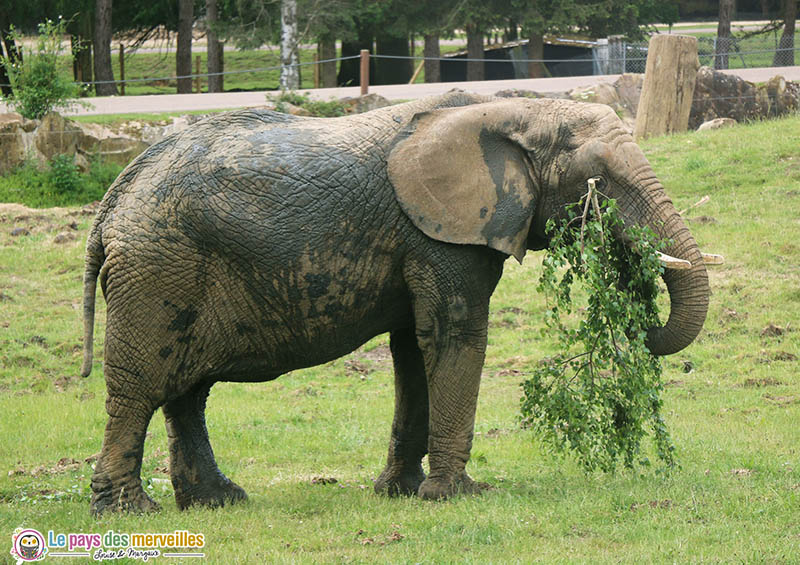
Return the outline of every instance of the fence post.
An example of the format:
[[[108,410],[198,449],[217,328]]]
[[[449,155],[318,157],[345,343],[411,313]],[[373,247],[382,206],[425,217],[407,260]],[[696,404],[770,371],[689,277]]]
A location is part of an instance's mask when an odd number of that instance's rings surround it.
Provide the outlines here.
[[[362,49],[360,52],[360,93],[362,97],[367,94],[369,89],[369,50]]]
[[[644,80],[635,122],[634,136],[637,140],[649,137],[684,131],[687,129],[699,64],[698,59],[697,38],[689,36],[659,34],[650,39]]]
[[[124,45],[120,43],[119,48],[119,57],[120,79],[120,95],[123,96],[125,95],[125,81],[124,58]]]
[[[201,92],[201,79],[200,75],[201,69],[201,56],[197,54],[195,61],[195,73],[196,77],[195,80],[196,92],[199,93]]]

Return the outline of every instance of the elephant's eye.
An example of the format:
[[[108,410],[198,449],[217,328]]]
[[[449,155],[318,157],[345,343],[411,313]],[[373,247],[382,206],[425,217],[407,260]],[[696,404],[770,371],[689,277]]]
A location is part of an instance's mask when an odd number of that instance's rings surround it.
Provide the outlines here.
[[[608,185],[607,181],[606,180],[603,176],[598,175],[596,178],[595,185],[596,189],[602,191],[606,189]]]

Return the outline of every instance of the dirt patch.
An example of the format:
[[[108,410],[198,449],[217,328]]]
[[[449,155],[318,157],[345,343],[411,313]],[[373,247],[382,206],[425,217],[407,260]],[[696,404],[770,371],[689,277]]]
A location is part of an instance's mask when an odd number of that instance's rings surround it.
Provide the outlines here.
[[[631,512],[635,512],[641,509],[667,509],[673,507],[673,501],[669,499],[665,499],[663,500],[652,500],[646,503],[637,503],[631,504],[629,508]]]
[[[785,406],[793,404],[800,402],[800,395],[775,396],[768,394],[764,394],[763,398],[770,402],[775,404],[779,406]]]
[[[390,347],[384,343],[367,351],[356,351],[355,356],[360,360],[364,360],[379,363],[384,363],[391,362],[392,357]]]
[[[771,323],[763,329],[760,333],[761,337],[779,337],[788,331],[788,327],[782,327]]]
[[[748,477],[753,475],[754,471],[748,468],[738,468],[731,470],[731,474],[736,477]]]
[[[691,218],[686,218],[687,222],[702,224],[717,224],[717,219],[710,216],[704,215],[700,216]]]
[[[785,383],[773,378],[767,377],[765,378],[756,379],[750,378],[745,380],[742,384],[743,387],[748,388],[758,388],[772,386],[777,386],[782,385]]]
[[[28,470],[20,466],[7,472],[9,477],[24,475],[28,475],[34,477],[45,475],[50,475],[64,473],[70,471],[77,471],[84,463],[69,457],[63,457],[53,466],[41,465],[37,466],[32,469]]]
[[[327,485],[339,483],[337,479],[333,477],[324,477],[318,476],[320,477],[314,477],[309,481],[313,485]]]

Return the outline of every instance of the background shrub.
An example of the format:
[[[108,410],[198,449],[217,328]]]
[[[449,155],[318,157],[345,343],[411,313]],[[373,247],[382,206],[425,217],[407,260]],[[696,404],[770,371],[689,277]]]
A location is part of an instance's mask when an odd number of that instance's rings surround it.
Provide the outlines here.
[[[77,102],[73,100],[81,94],[80,86],[72,82],[70,77],[60,71],[58,59],[65,51],[60,40],[66,31],[66,22],[60,19],[56,22],[49,20],[38,25],[39,34],[34,49],[25,49],[18,31],[12,29],[11,36],[19,45],[23,45],[23,56],[21,61],[13,61],[7,57],[0,58],[8,73],[13,95],[3,100],[26,118],[37,119],[56,109],[68,109],[76,105],[89,105],[84,102]]]

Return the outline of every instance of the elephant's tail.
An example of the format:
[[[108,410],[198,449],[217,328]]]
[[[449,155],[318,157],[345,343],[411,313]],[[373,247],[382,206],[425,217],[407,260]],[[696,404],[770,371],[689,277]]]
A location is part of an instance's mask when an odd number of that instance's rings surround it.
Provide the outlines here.
[[[99,231],[99,222],[95,222],[87,242],[83,288],[83,311],[84,333],[84,355],[81,375],[86,378],[91,373],[93,362],[93,337],[96,293],[96,285],[99,273],[105,259],[105,255]]]

